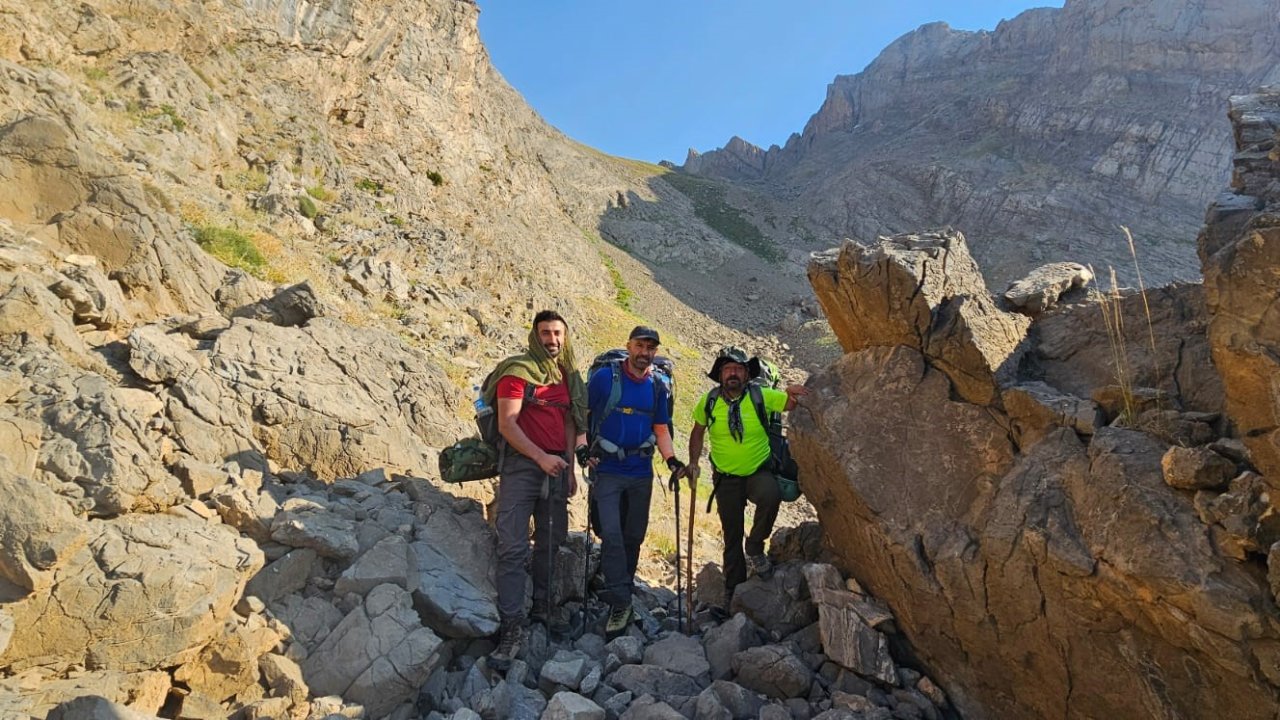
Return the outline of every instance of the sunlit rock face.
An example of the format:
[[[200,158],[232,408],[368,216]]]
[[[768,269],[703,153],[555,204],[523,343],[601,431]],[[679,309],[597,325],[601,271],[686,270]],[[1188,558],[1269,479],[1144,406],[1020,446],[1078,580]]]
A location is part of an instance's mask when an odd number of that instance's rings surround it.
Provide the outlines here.
[[[1275,504],[1277,388],[1280,368],[1275,367],[1280,236],[1272,234],[1280,166],[1275,155],[1280,95],[1267,91],[1231,100],[1239,147],[1233,191],[1212,206],[1201,240],[1206,286],[1178,285],[1108,297],[1072,288],[1009,338],[1016,348],[980,331],[1004,312],[963,262],[943,263],[943,253],[963,246],[954,236],[935,251],[897,236],[814,256],[809,275],[846,355],[810,380],[811,393],[793,415],[792,436],[806,488],[842,568],[888,605],[917,656],[965,717],[1272,717],[1280,688],[1280,621],[1275,594],[1280,582],[1280,522]],[[979,316],[956,315],[955,307],[988,308]]]

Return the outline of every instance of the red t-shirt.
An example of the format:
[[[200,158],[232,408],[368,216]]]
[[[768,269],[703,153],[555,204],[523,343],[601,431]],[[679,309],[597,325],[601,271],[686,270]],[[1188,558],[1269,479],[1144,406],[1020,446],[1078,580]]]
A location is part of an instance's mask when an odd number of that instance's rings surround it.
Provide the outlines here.
[[[560,407],[525,401],[517,418],[517,425],[533,443],[546,452],[554,454],[563,454],[567,449],[565,430],[566,415],[569,411],[570,395],[566,382],[562,382],[550,385],[534,387],[533,397],[546,402],[557,403]],[[496,398],[524,399],[526,381],[515,376],[507,375],[499,379],[496,389]]]

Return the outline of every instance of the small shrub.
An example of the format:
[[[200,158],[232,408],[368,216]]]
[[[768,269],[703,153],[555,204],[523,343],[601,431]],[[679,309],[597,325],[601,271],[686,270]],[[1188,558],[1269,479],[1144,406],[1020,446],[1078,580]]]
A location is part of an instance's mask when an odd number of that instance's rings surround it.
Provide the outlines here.
[[[316,205],[312,198],[307,195],[302,195],[298,197],[298,210],[303,216],[309,219],[314,219],[318,214],[318,210]]]
[[[198,245],[208,253],[230,267],[239,268],[258,277],[265,277],[267,270],[267,262],[257,246],[247,235],[233,228],[209,225],[192,228]]]
[[[365,192],[376,195],[387,194],[395,194],[392,190],[382,182],[374,180],[370,178],[362,178],[356,182],[356,188]]]
[[[230,189],[240,189],[252,192],[259,192],[265,189],[269,183],[269,179],[264,171],[256,169],[241,171],[234,174],[231,179],[229,185]]]
[[[318,184],[306,188],[306,192],[310,197],[322,202],[329,202],[334,198],[334,194],[328,190],[322,184]]]
[[[92,81],[101,81],[107,79],[109,73],[104,68],[96,67],[88,67],[83,71],[86,78]]]
[[[176,131],[180,132],[184,131],[187,125],[186,121],[179,116],[176,110],[172,105],[164,104],[159,109],[148,114],[147,118],[167,117]]]
[[[445,179],[438,171],[432,170],[426,173],[427,178],[432,182],[433,186],[439,187],[445,183]]]

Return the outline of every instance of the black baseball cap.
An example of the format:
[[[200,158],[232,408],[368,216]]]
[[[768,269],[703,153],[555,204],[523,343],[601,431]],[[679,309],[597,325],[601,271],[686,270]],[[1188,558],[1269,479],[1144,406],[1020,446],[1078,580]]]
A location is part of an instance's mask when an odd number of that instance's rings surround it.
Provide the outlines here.
[[[661,344],[658,332],[647,326],[636,326],[629,335],[629,339],[651,339],[656,343]]]

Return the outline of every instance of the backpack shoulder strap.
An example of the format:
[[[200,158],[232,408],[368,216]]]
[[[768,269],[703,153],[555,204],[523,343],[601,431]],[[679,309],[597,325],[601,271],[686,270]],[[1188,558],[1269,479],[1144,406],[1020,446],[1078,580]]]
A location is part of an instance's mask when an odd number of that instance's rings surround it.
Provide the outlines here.
[[[622,392],[620,372],[620,361],[614,361],[596,371],[597,373],[607,368],[611,374],[611,387],[604,406],[598,416],[593,415],[591,434],[593,438],[598,434],[600,427],[606,418],[613,413],[620,401]]]
[[[762,391],[759,385],[752,384],[747,387],[752,403],[760,422],[762,428],[768,429],[769,424]]]
[[[708,428],[714,421],[713,410],[721,392],[720,387],[717,386],[708,392],[704,407],[704,413],[706,417]]]

